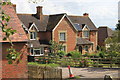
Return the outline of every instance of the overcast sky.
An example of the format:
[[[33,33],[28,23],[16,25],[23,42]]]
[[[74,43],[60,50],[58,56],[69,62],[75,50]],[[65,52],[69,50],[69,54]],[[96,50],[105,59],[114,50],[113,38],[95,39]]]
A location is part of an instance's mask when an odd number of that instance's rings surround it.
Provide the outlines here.
[[[52,14],[67,13],[69,15],[75,15],[82,16],[84,12],[85,13],[89,13],[89,15],[90,17],[97,27],[102,26],[107,26],[111,28],[115,28],[116,22],[117,24],[118,16],[118,1],[120,0],[45,0],[42,2],[36,4],[30,3],[29,4],[28,0],[11,0],[11,2],[17,5],[17,13],[36,13],[36,6],[43,6],[43,14]]]

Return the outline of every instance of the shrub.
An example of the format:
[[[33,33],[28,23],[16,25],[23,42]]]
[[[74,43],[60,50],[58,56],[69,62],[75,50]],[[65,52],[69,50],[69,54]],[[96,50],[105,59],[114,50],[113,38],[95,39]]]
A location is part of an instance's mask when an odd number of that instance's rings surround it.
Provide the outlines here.
[[[63,51],[58,51],[57,55],[60,57],[66,56],[64,55],[67,54]]]
[[[70,57],[75,58],[79,58],[83,55],[79,52],[77,51],[72,51],[69,53],[73,56]]]

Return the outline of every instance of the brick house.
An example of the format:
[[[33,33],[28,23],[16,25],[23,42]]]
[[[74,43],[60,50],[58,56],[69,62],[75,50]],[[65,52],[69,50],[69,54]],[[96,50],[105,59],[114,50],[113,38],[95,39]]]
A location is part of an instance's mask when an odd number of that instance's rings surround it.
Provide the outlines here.
[[[94,24],[89,17],[87,13],[86,13],[82,16],[70,16],[65,13],[61,14],[47,15],[43,15],[42,11],[42,7],[38,5],[36,14],[18,14],[19,19],[21,20],[22,24],[26,31],[30,40],[28,45],[30,45],[30,48],[29,46],[28,50],[32,56],[37,56],[44,55],[45,51],[49,46],[49,41],[51,40],[55,41],[59,43],[63,43],[63,49],[61,49],[67,53],[71,51],[77,50],[83,53],[94,53],[92,52],[96,51],[97,43],[97,29]]]
[[[112,36],[114,32],[113,30],[106,26],[100,26],[98,29],[98,45],[101,46],[105,46],[105,40],[110,37],[112,37]]]
[[[27,48],[26,44],[28,40],[28,36],[27,38],[25,31],[24,33],[24,30],[21,25],[20,21],[13,7],[14,6],[16,5],[11,6],[13,5],[6,5],[1,7],[5,14],[6,14],[10,16],[10,22],[9,20],[7,28],[11,28],[17,31],[16,33],[10,36],[10,38],[14,45],[14,47],[19,53],[20,51],[22,55],[21,56],[21,62],[18,64],[8,64],[8,60],[6,58],[7,53],[8,55],[7,49],[11,47],[10,46],[9,40],[7,40],[3,41],[3,37],[6,35],[1,31],[3,30],[0,30],[0,39],[1,49],[2,55],[1,53],[2,59],[2,78],[27,78],[27,73],[26,75],[27,71],[27,50],[26,46]]]

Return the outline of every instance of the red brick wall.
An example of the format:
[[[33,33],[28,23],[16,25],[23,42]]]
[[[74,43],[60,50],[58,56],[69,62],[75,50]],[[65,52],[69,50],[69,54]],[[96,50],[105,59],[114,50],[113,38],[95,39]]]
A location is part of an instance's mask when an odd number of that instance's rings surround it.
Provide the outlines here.
[[[97,45],[97,39],[98,41],[97,32],[96,31],[92,31],[91,33],[90,31],[90,41],[94,43],[93,48],[94,51],[96,51]]]
[[[67,51],[68,52],[75,50],[76,44],[76,33],[74,29],[70,23],[67,19],[66,17],[65,17],[58,26],[53,32],[54,36],[53,34],[54,41],[59,42],[59,31],[66,31],[67,35],[67,41],[63,43],[66,45]]]
[[[39,31],[38,36],[40,40],[45,40],[50,41],[51,39],[52,33],[50,32],[40,32]]]
[[[6,61],[6,56],[8,52],[5,50],[10,47],[10,44],[8,43],[3,43],[2,46],[2,78],[27,78],[27,73],[26,75],[27,71],[27,49],[25,45],[27,43],[14,43],[14,47],[17,51],[21,52],[19,51],[24,51],[24,53],[22,57],[21,62],[18,64],[8,64],[7,59]]]

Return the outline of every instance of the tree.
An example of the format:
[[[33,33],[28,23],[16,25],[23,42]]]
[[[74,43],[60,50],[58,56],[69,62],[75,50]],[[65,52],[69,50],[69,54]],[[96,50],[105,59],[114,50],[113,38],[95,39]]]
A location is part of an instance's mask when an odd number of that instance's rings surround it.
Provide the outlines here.
[[[118,41],[120,44],[120,20],[118,20],[118,24],[115,26],[117,27],[116,30],[118,30]]]
[[[50,41],[49,43],[51,44],[50,48],[54,56],[57,56],[57,54],[59,51],[60,50],[63,48],[63,44],[60,44],[55,41]]]

